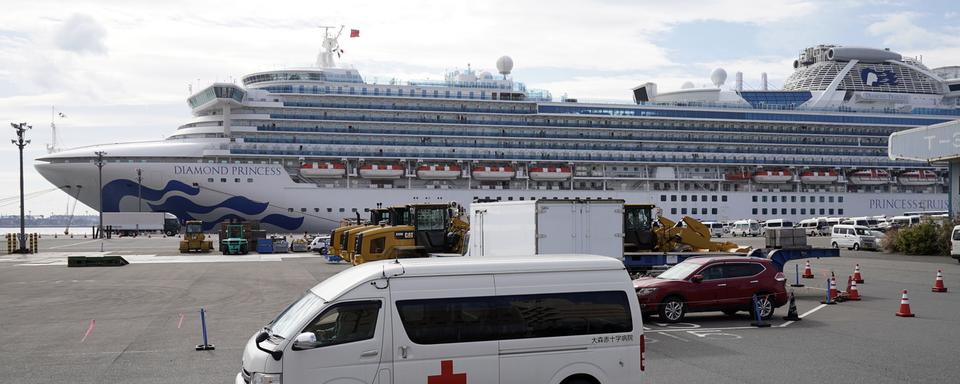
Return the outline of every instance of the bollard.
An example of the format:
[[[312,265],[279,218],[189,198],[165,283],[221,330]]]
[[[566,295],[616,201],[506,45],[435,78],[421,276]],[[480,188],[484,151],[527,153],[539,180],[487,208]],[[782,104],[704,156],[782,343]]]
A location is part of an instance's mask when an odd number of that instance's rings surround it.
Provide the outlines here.
[[[837,303],[836,302],[832,300],[833,293],[831,289],[831,282],[830,278],[827,278],[826,300],[822,301],[821,300],[821,304],[833,305]]]
[[[205,321],[205,311],[202,307],[200,310],[201,324],[202,332],[203,344],[196,346],[196,350],[200,351],[207,350],[214,350],[215,346],[208,343],[207,333]]]
[[[758,298],[755,293],[752,297],[755,317],[755,321],[751,323],[751,325],[760,328],[769,327],[772,325],[763,321],[761,310],[762,311]]]
[[[796,280],[795,284],[791,284],[791,287],[805,287],[803,286],[805,285],[800,283],[800,277],[799,264],[795,264],[795,274]]]

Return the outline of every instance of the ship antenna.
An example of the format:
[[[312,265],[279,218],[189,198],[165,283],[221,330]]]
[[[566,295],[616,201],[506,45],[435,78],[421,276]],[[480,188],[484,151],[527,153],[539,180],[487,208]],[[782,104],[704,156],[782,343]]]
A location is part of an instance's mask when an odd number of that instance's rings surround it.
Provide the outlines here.
[[[333,26],[320,26],[318,27],[324,29],[324,36],[321,45],[321,49],[318,55],[316,65],[321,68],[330,68],[334,67],[334,62],[333,55],[337,54],[338,58],[342,51],[340,51],[338,39],[341,35],[345,25],[341,25],[339,30],[335,36],[331,36],[330,30],[337,27]]]

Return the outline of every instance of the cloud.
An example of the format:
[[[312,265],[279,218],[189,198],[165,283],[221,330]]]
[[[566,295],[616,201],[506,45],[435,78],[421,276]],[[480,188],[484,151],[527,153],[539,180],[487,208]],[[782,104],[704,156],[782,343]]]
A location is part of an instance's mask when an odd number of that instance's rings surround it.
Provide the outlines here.
[[[64,50],[84,54],[88,53],[93,54],[107,54],[107,49],[104,43],[106,35],[106,29],[91,17],[83,14],[74,14],[61,25],[54,36],[54,41],[57,47]]]
[[[867,31],[869,35],[882,38],[884,44],[908,49],[913,48],[932,47],[946,45],[956,45],[960,42],[957,38],[944,34],[932,31],[920,26],[915,21],[922,15],[912,12],[903,12],[901,13],[882,15],[881,20],[867,25]]]

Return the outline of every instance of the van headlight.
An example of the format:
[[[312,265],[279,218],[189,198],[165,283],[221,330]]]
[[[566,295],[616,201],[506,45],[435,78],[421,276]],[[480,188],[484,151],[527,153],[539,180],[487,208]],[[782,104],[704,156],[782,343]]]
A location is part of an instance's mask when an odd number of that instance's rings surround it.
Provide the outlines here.
[[[256,372],[252,375],[250,383],[253,384],[282,384],[281,373],[262,373]]]
[[[639,296],[648,295],[653,293],[658,289],[656,288],[639,288],[641,289],[637,289],[637,295]]]

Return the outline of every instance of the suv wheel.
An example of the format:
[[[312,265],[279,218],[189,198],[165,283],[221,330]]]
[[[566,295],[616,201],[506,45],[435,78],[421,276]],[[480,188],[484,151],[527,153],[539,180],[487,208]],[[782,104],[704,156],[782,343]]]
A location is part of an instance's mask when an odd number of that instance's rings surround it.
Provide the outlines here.
[[[853,250],[860,250],[860,244],[858,243],[854,243]]]
[[[675,296],[670,296],[661,303],[659,310],[659,316],[660,320],[669,323],[675,323],[681,321],[685,315],[686,305],[682,298]]]
[[[762,294],[757,293],[757,305],[760,309],[760,315],[762,319],[767,320],[772,318],[775,310],[772,298],[772,295]],[[756,310],[752,304],[750,309],[751,318],[756,318]]]

